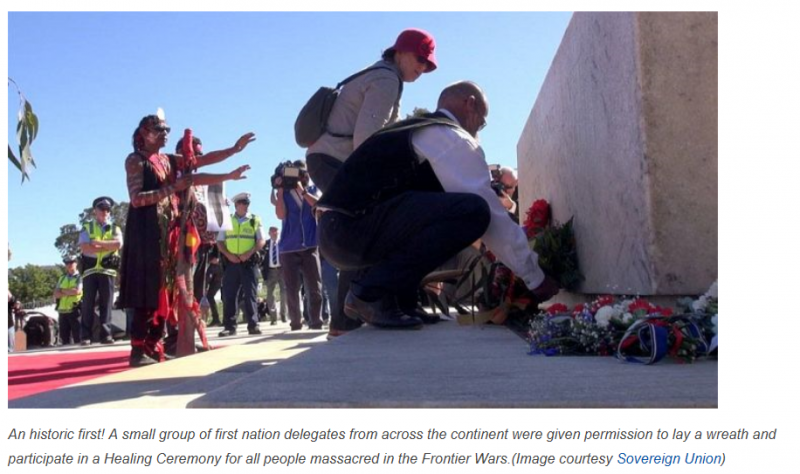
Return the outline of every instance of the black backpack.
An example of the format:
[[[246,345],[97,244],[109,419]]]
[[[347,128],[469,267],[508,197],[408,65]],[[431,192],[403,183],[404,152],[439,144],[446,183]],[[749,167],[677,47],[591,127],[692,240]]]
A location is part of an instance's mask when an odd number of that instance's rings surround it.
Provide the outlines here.
[[[382,66],[368,68],[358,72],[339,82],[335,88],[324,86],[319,88],[302,108],[295,122],[295,135],[296,143],[301,147],[305,148],[309,147],[315,142],[326,132],[335,137],[352,138],[354,135],[334,133],[327,129],[328,120],[334,104],[343,86],[358,77],[372,70],[383,69],[393,70],[391,68]],[[400,78],[397,104],[402,96],[403,86],[402,78]]]

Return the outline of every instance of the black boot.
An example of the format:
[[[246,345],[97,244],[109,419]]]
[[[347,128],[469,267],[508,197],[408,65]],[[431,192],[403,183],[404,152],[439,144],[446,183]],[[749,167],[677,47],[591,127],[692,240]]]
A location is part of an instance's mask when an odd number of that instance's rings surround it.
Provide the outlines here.
[[[141,367],[156,364],[159,362],[145,354],[142,348],[135,348],[135,347],[131,349],[131,353],[129,359],[129,367]]]

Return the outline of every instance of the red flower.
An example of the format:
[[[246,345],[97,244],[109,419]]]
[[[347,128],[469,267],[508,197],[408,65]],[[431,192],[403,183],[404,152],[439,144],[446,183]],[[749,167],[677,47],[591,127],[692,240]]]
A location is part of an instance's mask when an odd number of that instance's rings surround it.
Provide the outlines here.
[[[568,307],[564,304],[560,303],[556,303],[552,305],[547,309],[547,313],[552,316],[560,314],[567,313],[568,311]]]
[[[550,206],[546,200],[541,199],[535,201],[526,213],[526,219],[523,226],[527,236],[530,239],[534,237],[544,230],[550,223]]]
[[[576,305],[573,310],[572,312],[573,316],[581,315],[586,308],[586,304],[582,303],[581,303],[577,305]]]
[[[597,298],[592,304],[591,309],[593,313],[597,311],[600,308],[604,306],[612,306],[614,301],[613,296],[609,295],[605,295]]]
[[[647,301],[640,298],[636,298],[629,306],[628,312],[633,313],[640,310],[644,312],[644,314],[650,314],[658,312],[658,308]]]
[[[659,307],[655,307],[655,308],[654,312],[658,313],[662,316],[667,317],[669,317],[673,315],[673,311],[671,308]]]

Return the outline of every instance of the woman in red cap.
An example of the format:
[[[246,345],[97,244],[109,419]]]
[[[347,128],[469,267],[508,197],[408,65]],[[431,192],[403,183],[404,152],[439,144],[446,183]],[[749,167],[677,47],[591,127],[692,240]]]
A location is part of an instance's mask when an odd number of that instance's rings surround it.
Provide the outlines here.
[[[309,173],[315,184],[324,192],[339,167],[360,144],[375,132],[399,119],[400,101],[404,82],[415,82],[422,74],[434,71],[437,67],[434,38],[430,33],[417,29],[405,29],[397,38],[394,44],[385,50],[380,60],[362,71],[368,71],[343,86],[330,114],[325,133],[308,148],[306,155]]]
[[[172,306],[168,289],[174,285],[176,256],[172,235],[178,226],[177,193],[193,185],[206,185],[245,178],[244,173],[249,169],[248,165],[241,166],[226,174],[185,174],[181,177],[178,171],[183,160],[180,155],[166,155],[160,151],[166,144],[170,129],[162,117],[149,115],[142,119],[133,134],[133,152],[127,157],[125,164],[130,203],[125,232],[125,244],[122,251],[122,266],[120,274],[120,307],[134,309],[132,328],[130,365],[135,367],[152,364],[161,360],[163,356],[162,338],[166,319]],[[239,138],[233,147],[197,156],[196,168],[220,162],[243,150],[255,138],[252,132]]]
[[[431,33],[418,29],[410,28],[401,32],[393,45],[385,50],[380,60],[365,69],[365,73],[359,75],[343,86],[330,114],[325,133],[307,149],[306,158],[309,175],[320,190],[324,193],[341,165],[359,145],[375,132],[399,119],[399,108],[404,82],[414,82],[424,73],[433,72],[437,67],[435,52],[435,41]],[[349,280],[354,277],[347,272],[342,272],[340,276],[338,308],[332,310],[330,336],[337,336],[357,326],[357,322],[344,317],[341,310],[349,285]]]

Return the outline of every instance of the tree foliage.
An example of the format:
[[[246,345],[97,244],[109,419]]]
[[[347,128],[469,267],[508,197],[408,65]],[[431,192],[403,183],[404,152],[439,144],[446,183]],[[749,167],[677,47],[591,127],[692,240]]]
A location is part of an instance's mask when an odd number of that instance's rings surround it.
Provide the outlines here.
[[[20,105],[18,113],[18,121],[16,129],[16,134],[19,156],[16,155],[8,143],[8,157],[11,162],[22,173],[22,181],[29,179],[28,170],[30,166],[36,167],[35,162],[30,147],[38,134],[39,126],[39,121],[30,104],[24,96],[16,83],[13,79],[9,78],[9,85],[13,84],[17,91],[20,101]]]
[[[80,247],[78,243],[80,233],[84,224],[88,222],[94,218],[93,209],[90,207],[84,209],[79,215],[79,224],[66,224],[61,226],[58,237],[55,240],[54,245],[58,250],[62,257],[80,255]],[[112,206],[110,217],[113,222],[120,227],[124,234],[129,206],[128,202],[121,202]]]
[[[28,263],[25,267],[9,268],[8,273],[9,290],[22,303],[29,303],[38,300],[49,300],[52,296],[53,290],[64,270],[61,266],[39,266]]]
[[[405,119],[420,117],[426,114],[430,114],[431,113],[428,109],[421,107],[415,107],[412,112],[412,113],[406,115]]]

